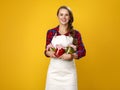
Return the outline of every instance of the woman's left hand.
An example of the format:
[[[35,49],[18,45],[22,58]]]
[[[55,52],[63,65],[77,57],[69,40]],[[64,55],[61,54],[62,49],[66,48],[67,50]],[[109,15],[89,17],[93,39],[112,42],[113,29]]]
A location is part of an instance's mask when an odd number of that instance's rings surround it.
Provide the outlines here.
[[[60,59],[69,60],[73,60],[73,56],[74,55],[65,53],[59,57]]]

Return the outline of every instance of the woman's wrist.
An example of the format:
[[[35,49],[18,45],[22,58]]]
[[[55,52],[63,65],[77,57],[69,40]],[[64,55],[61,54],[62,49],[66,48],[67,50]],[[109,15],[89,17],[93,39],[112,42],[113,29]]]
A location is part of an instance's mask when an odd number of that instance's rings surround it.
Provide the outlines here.
[[[72,54],[74,59],[77,59],[78,57],[77,53],[74,53]]]

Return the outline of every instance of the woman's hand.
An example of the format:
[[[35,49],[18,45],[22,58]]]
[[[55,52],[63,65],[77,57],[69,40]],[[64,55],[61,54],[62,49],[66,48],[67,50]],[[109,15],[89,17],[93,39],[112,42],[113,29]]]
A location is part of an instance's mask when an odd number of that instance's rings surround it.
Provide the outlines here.
[[[59,57],[58,58],[66,60],[73,60],[73,56],[74,55],[65,53]]]
[[[53,54],[56,52],[52,51],[46,51],[47,56],[52,57],[50,58],[55,58],[57,57]]]
[[[75,53],[73,53],[73,58],[76,59],[78,58],[78,55]]]

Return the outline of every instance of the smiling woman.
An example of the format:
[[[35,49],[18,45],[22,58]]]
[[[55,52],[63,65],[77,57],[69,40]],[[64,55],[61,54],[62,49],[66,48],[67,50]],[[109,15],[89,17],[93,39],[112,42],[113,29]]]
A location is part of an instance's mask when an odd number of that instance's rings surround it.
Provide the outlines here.
[[[86,52],[85,48],[82,42],[82,39],[80,33],[76,30],[74,30],[72,25],[73,19],[73,15],[71,9],[66,6],[62,6],[58,9],[57,16],[59,21],[59,25],[56,27],[52,29],[48,30],[47,34],[46,43],[46,47],[45,54],[46,56],[51,58],[47,75],[46,88],[45,90],[78,90],[77,84],[77,80],[75,64],[74,59],[79,59],[84,56],[85,56]]]

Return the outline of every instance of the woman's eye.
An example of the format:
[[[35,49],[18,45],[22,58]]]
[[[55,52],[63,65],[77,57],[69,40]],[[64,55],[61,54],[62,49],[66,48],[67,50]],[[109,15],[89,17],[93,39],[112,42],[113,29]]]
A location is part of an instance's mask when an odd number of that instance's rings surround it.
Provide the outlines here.
[[[67,13],[66,16],[69,16]]]
[[[60,14],[60,16],[63,16],[63,14]]]
[[[69,16],[69,14],[61,14],[63,13],[59,14],[61,16]]]

